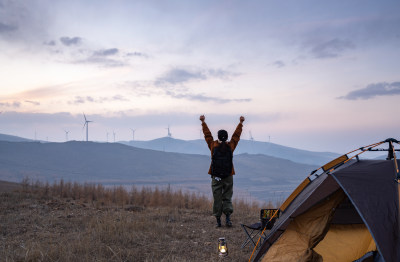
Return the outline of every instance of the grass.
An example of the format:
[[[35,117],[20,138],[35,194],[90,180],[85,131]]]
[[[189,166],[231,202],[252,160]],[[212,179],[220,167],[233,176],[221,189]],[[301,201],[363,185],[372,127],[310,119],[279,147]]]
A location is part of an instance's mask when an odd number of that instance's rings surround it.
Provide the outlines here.
[[[57,182],[52,185],[37,182],[33,184],[24,179],[19,191],[0,193],[0,261],[221,261],[247,261],[251,255],[252,249],[249,245],[243,249],[239,248],[245,237],[239,223],[253,223],[257,221],[260,207],[258,203],[246,203],[238,200],[234,201],[235,211],[232,216],[233,228],[215,228],[215,218],[211,216],[211,201],[208,197],[179,191],[174,192],[169,188],[162,189],[134,188],[128,191],[122,187],[106,188],[100,185]],[[217,243],[219,237],[226,237],[230,256],[223,258],[218,258]]]

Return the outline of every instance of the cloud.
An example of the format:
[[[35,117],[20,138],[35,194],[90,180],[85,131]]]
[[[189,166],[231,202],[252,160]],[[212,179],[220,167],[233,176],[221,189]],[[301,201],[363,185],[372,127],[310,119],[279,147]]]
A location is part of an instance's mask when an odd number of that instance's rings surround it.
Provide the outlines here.
[[[5,33],[15,31],[19,28],[18,27],[14,25],[10,25],[6,24],[0,22],[0,34],[3,33]]]
[[[8,42],[13,44],[17,43],[25,45],[27,44],[31,47],[36,44],[41,43],[45,34],[47,34],[49,22],[48,21],[49,16],[45,6],[40,3],[35,3],[32,1],[20,1],[0,0],[0,36]]]
[[[36,106],[40,105],[40,102],[35,101],[25,100],[26,103],[28,103],[32,104]]]
[[[379,83],[371,84],[364,88],[356,90],[350,92],[346,95],[337,98],[341,99],[354,100],[362,99],[364,100],[371,99],[377,96],[385,96],[400,95],[400,82],[396,82],[390,83],[382,82],[384,83]]]
[[[0,107],[15,108],[19,108],[21,105],[21,103],[17,101],[12,101],[14,102],[0,102]]]
[[[323,19],[311,20],[305,19],[300,23],[293,24],[284,35],[280,35],[285,42],[289,44],[298,43],[300,48],[315,58],[322,59],[326,59],[338,57],[351,50],[357,48],[361,50],[371,49],[375,49],[383,44],[387,47],[391,47],[398,46],[398,36],[400,33],[400,17],[393,11],[395,10],[388,5],[384,8],[389,8],[389,12],[377,11],[374,15],[370,14],[362,13],[356,16],[340,16]],[[358,56],[363,53],[356,52]]]
[[[67,102],[70,104],[82,104],[86,102],[87,98],[84,97],[76,96],[74,101]]]
[[[109,102],[120,101],[118,102],[125,101],[131,101],[125,97],[121,95],[115,95],[111,97],[99,97],[95,98],[91,96],[84,96],[86,97],[80,96],[75,96],[74,100],[70,101],[68,101],[68,104],[73,104],[75,105],[87,103],[100,103]]]
[[[59,39],[62,44],[66,46],[79,45],[81,44],[82,40],[82,38],[78,37],[62,37]]]
[[[95,64],[106,67],[118,67],[127,66],[128,64],[127,62],[122,60],[119,56],[117,56],[120,52],[121,51],[117,48],[111,48],[107,49],[103,49],[94,51],[87,50],[82,53],[86,53],[87,56],[81,59],[76,59],[71,63],[84,64]],[[109,57],[114,57],[112,58]]]
[[[167,95],[174,98],[181,99],[185,99],[194,101],[207,102],[223,103],[238,102],[250,102],[253,100],[251,99],[232,99],[215,97],[207,96],[203,94],[198,94],[182,93],[176,94],[175,92],[171,91],[166,91],[166,95]]]
[[[227,79],[233,76],[240,75],[238,74],[230,72],[220,69],[212,69],[202,70],[198,69],[194,70],[178,68],[175,68],[168,71],[162,76],[155,81],[155,85],[158,86],[166,84],[176,85],[177,84],[181,84],[192,81],[203,81],[209,78]]]
[[[96,56],[108,56],[117,54],[120,51],[116,48],[112,48],[108,49],[104,49],[96,51],[95,51],[93,55]]]
[[[344,33],[347,34],[347,38],[351,38],[353,42],[354,40],[361,45],[372,45],[375,47],[376,44],[382,45],[383,38],[386,43],[398,44],[398,40],[396,38],[400,32],[400,18],[398,14],[394,15],[391,15],[387,13],[382,13],[381,15],[360,17],[359,19],[353,19],[347,22],[343,23],[341,27]],[[390,10],[395,12],[396,8]]]
[[[281,68],[285,66],[285,63],[283,61],[279,60],[278,60],[274,62],[273,61],[272,65],[278,67],[276,68]]]
[[[49,41],[47,41],[43,42],[43,45],[50,46],[55,46],[56,44],[57,43],[53,40]]]
[[[53,53],[60,53],[64,54],[59,58],[67,63],[78,64],[93,64],[97,65],[101,67],[119,67],[128,66],[132,56],[138,56],[147,57],[147,55],[138,52],[130,53],[120,49],[116,47],[110,48],[94,49],[87,43],[88,41],[83,42],[83,39],[80,37],[61,37],[60,40],[63,45],[68,47],[78,45],[80,46],[79,51],[73,48],[69,49],[64,49],[63,51],[57,50],[54,52],[54,49],[50,49]],[[42,43],[43,45],[51,47],[56,45],[56,41],[47,41]]]
[[[155,83],[147,82],[126,82],[121,85],[128,86],[130,90],[134,92],[135,97],[142,96],[161,96],[165,95],[177,99],[184,99],[192,101],[207,102],[222,103],[222,104],[226,103],[235,102],[250,102],[253,100],[249,98],[241,99],[222,98],[218,97],[208,96],[204,94],[196,94],[189,92],[189,88],[181,87],[173,87],[163,88],[151,86]]]
[[[129,56],[127,57],[132,56],[141,57],[148,58],[148,55],[145,54],[140,52],[130,52],[125,54],[127,55],[125,56]]]
[[[112,97],[111,100],[112,101],[130,101],[130,100],[121,95],[116,95]]]
[[[198,71],[191,72],[188,70],[176,68],[170,70],[156,80],[155,84],[157,85],[161,85],[166,83],[171,84],[178,84],[187,82],[193,80],[204,80],[208,77],[202,72]]]
[[[127,63],[123,61],[115,60],[117,59],[111,59],[106,57],[92,56],[88,57],[88,58],[75,61],[74,62],[74,63],[83,64],[97,64],[101,66],[108,67],[122,67],[127,65]]]
[[[239,73],[235,73],[227,71],[220,69],[208,69],[205,74],[211,77],[219,78],[220,79],[231,79],[229,78],[237,76],[241,75]]]
[[[122,84],[124,86],[128,86],[129,89],[133,91],[135,96],[161,96],[165,95],[177,99],[184,99],[193,101],[221,103],[240,102],[249,102],[253,100],[249,98],[240,99],[215,97],[200,93],[194,93],[189,91],[191,89],[182,84],[192,81],[203,81],[209,78],[215,78],[226,79],[232,76],[236,76],[238,74],[219,69],[197,70],[189,70],[176,68],[166,72],[163,76],[159,77],[154,81],[129,81]]]
[[[316,58],[322,59],[327,58],[331,58],[338,57],[340,54],[349,49],[354,49],[355,45],[351,42],[348,40],[344,40],[335,38],[331,40],[320,43],[312,47],[310,51],[312,55]]]

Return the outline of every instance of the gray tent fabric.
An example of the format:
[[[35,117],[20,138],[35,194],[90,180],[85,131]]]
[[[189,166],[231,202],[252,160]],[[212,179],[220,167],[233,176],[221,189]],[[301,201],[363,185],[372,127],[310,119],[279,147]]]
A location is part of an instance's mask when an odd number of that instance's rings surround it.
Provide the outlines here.
[[[399,219],[398,214],[399,210],[397,182],[395,180],[393,161],[360,160],[347,168],[332,173],[332,175],[347,195],[357,210],[374,239],[380,254],[382,255],[385,261],[400,261],[399,251],[400,247],[399,234]]]
[[[315,179],[299,194],[282,214],[262,244],[253,261],[258,261],[268,250],[288,226],[293,218],[305,212],[340,188],[345,192],[348,198],[354,206],[362,220],[370,232],[377,246],[380,256],[385,262],[400,261],[399,218],[399,198],[398,185],[395,179],[394,160],[352,160],[335,169],[332,173],[324,173]]]

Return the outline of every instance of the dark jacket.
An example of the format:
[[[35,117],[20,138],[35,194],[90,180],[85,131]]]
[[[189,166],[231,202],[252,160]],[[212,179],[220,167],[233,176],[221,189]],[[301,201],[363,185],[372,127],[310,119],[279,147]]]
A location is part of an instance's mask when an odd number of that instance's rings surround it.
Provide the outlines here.
[[[212,135],[206,123],[202,121],[202,128],[204,136],[205,139],[211,152],[211,156],[213,155],[213,151],[216,146],[220,146],[219,145],[220,142],[218,140],[214,140]],[[231,148],[232,152],[234,151],[240,139],[240,138],[242,131],[243,124],[239,123],[235,131],[232,136],[230,141],[226,142],[229,147]],[[208,172],[211,176],[211,164]],[[234,175],[235,174],[234,167],[232,169],[232,175]]]

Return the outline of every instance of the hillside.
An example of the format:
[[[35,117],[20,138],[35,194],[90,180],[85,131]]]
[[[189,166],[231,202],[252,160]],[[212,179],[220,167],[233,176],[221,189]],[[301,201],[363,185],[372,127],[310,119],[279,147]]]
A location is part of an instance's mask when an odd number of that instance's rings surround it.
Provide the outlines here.
[[[250,154],[262,154],[279,158],[287,159],[299,163],[322,166],[324,164],[338,157],[340,154],[329,152],[316,152],[293,148],[272,143],[248,140],[242,139],[234,154],[241,154],[245,153]],[[118,143],[145,149],[149,149],[166,152],[171,152],[189,154],[193,154],[210,155],[209,150],[203,139],[191,140],[184,140],[166,137],[156,139],[147,141],[118,141]],[[36,142],[32,140],[10,135],[0,134],[0,141],[17,142]],[[39,141],[46,144],[48,141]]]
[[[162,202],[151,201],[146,205],[138,198],[143,192],[137,192],[139,196],[134,196],[126,202],[121,202],[121,198],[109,199],[100,198],[96,201],[83,198],[92,192],[79,188],[80,197],[63,196],[59,187],[41,188],[36,187],[32,190],[25,186],[23,191],[4,193],[1,188],[6,188],[0,180],[0,245],[0,261],[160,261],[170,262],[183,261],[201,262],[219,260],[217,249],[218,237],[226,237],[230,254],[223,261],[247,261],[252,251],[252,247],[239,248],[246,237],[239,223],[252,223],[258,219],[259,208],[240,205],[235,203],[236,211],[232,217],[234,224],[232,228],[223,227],[215,229],[215,218],[211,216],[210,202],[201,198],[194,198],[190,195],[173,194]],[[145,192],[145,200],[159,199],[156,193]],[[178,203],[190,203],[184,206]]]
[[[107,185],[122,184],[129,186],[133,184],[141,186],[165,186],[169,185],[178,188],[209,194],[210,178],[207,174],[210,162],[209,156],[166,152],[137,148],[117,143],[100,143],[71,141],[66,143],[10,142],[0,142],[0,180],[19,182],[26,176],[33,180],[52,181],[62,179],[69,181],[102,183]],[[264,155],[257,155],[241,154],[235,156],[234,163],[237,175],[235,177],[235,196],[254,197],[268,201],[273,197],[279,200],[289,194],[316,166],[301,164],[284,159],[276,158]]]
[[[25,142],[34,141],[32,140],[16,136],[4,134],[0,134],[0,141],[17,142]]]
[[[262,154],[266,155],[290,160],[294,162],[321,166],[326,163],[338,157],[340,154],[329,152],[318,152],[308,151],[266,142],[254,141],[242,139],[239,144],[234,154],[241,154],[245,153],[252,154]],[[176,139],[167,137],[146,141],[121,141],[120,143],[136,147],[156,150],[168,152],[173,152],[189,154],[197,154],[208,155],[210,154],[207,145],[203,139],[185,141],[185,140]]]
[[[11,182],[5,181],[0,180],[0,193],[8,192],[12,192],[18,190],[20,190],[22,188],[20,183]]]

